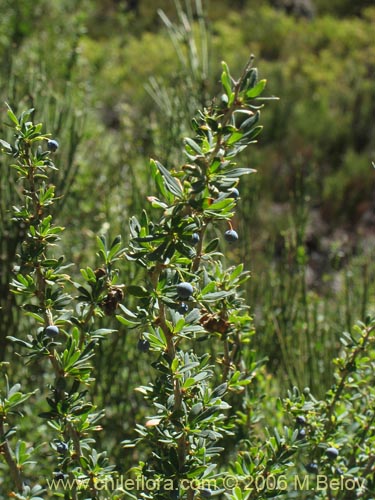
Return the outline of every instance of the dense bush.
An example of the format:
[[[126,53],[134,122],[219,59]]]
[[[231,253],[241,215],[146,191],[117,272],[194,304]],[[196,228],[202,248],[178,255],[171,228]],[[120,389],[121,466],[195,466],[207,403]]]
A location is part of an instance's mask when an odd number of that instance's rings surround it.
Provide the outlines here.
[[[194,498],[195,490],[188,482],[208,477],[214,469],[209,460],[222,450],[215,445],[230,429],[222,412],[231,407],[222,399],[228,390],[241,392],[254,376],[238,371],[241,341],[251,332],[251,320],[236,289],[246,278],[241,266],[225,270],[218,261],[218,239],[205,243],[204,236],[211,225],[226,221],[231,229],[224,233],[228,242],[238,238],[230,223],[238,194],[236,187],[240,176],[253,172],[249,168],[237,168],[233,160],[260,133],[258,97],[265,85],[265,80],[259,80],[251,59],[238,82],[233,81],[224,62],[222,77],[223,93],[217,104],[201,113],[194,122],[195,139],[185,138],[185,149],[188,162],[180,170],[169,172],[160,162],[152,160],[149,167],[161,197],[148,196],[151,207],[163,212],[161,218],[153,223],[145,210],[139,222],[134,216],[130,219],[130,247],[125,251],[118,236],[109,246],[104,235],[98,238],[100,265],[95,271],[90,267],[82,268],[83,284],[75,282],[66,270],[70,267],[54,250],[64,228],[54,224],[50,208],[56,200],[55,187],[50,181],[50,172],[57,170],[51,158],[59,149],[59,142],[42,134],[42,125],[31,122],[32,109],[17,117],[10,107],[7,114],[14,128],[14,142],[1,141],[3,152],[16,161],[10,165],[16,171],[21,188],[21,204],[13,207],[13,220],[22,233],[19,260],[11,285],[12,290],[22,301],[22,307],[30,319],[31,335],[7,337],[23,350],[29,363],[46,361],[51,364],[52,378],[48,383],[47,408],[39,414],[53,432],[49,444],[56,457],[51,464],[36,452],[39,471],[55,480],[66,492],[64,497],[83,498],[101,498],[101,488],[123,471],[108,464],[106,454],[97,452],[89,433],[101,430],[98,422],[104,414],[87,397],[93,381],[91,360],[96,346],[112,333],[113,329],[97,327],[96,320],[123,311],[115,317],[128,329],[137,329],[139,337],[137,346],[140,351],[159,354],[152,364],[158,375],[153,383],[139,388],[153,404],[157,415],[148,418],[145,426],[136,425],[141,441],[148,444],[150,459],[139,466],[142,477],[161,484],[151,495],[162,498],[170,495],[168,485],[178,494]],[[48,491],[38,484],[29,487],[24,478],[24,466],[29,464],[35,449],[20,439],[13,450],[9,441],[16,432],[11,419],[15,408],[36,393],[20,393],[20,384],[9,386],[7,377],[2,402],[2,451],[12,479],[3,488],[13,490],[12,496],[35,499]],[[145,269],[145,286],[119,283],[119,271],[113,265],[123,256]],[[207,341],[218,337],[222,341],[221,372],[217,379],[209,354],[198,355],[188,344],[195,340]],[[141,299],[133,312],[123,305],[124,293]],[[113,499],[126,492],[122,487],[114,487]],[[236,126],[237,116],[245,116],[246,120]],[[77,297],[68,290],[72,286],[77,289]]]
[[[371,409],[371,393],[351,385],[360,376],[369,386],[373,383],[371,335],[366,342],[368,358],[357,362],[359,376],[345,378],[347,408],[337,405],[342,425],[322,432],[326,425],[327,390],[344,371],[333,373],[331,360],[341,353],[341,331],[354,338],[344,352],[359,342],[353,323],[373,309],[374,276],[373,253],[373,123],[371,112],[374,104],[372,30],[375,10],[363,2],[315,2],[314,18],[291,16],[281,2],[198,2],[158,2],[159,14],[153,2],[84,1],[79,7],[66,0],[53,3],[37,0],[30,9],[29,2],[3,2],[0,23],[0,97],[9,103],[18,118],[24,109],[35,108],[37,112],[25,120],[43,123],[61,145],[52,157],[60,169],[48,169],[49,181],[59,195],[48,208],[56,225],[69,229],[53,251],[55,257],[64,254],[75,265],[66,271],[72,278],[63,286],[76,301],[73,285],[85,279],[92,286],[88,269],[100,269],[104,263],[97,257],[96,234],[105,234],[108,250],[120,232],[129,249],[128,220],[148,207],[147,198],[155,195],[155,185],[145,158],[152,156],[174,174],[170,167],[185,162],[181,139],[191,133],[191,119],[197,108],[212,108],[211,96],[220,91],[216,60],[227,59],[236,74],[251,50],[260,58],[261,75],[269,78],[268,93],[280,96],[280,102],[268,107],[262,117],[265,128],[260,147],[238,157],[242,165],[258,169],[260,174],[241,181],[232,223],[240,238],[236,244],[225,243],[224,233],[231,227],[211,226],[206,236],[226,244],[222,267],[215,270],[224,280],[226,266],[245,264],[253,278],[243,283],[243,294],[254,318],[245,345],[238,352],[237,366],[251,377],[244,393],[227,392],[225,401],[232,406],[227,433],[219,444],[229,452],[216,457],[220,471],[228,470],[228,460],[236,461],[238,452],[254,461],[253,448],[269,449],[265,428],[277,427],[280,435],[282,420],[293,430],[295,413],[308,416],[307,441],[296,440],[288,434],[281,438],[297,453],[295,463],[308,464],[324,457],[321,448],[338,447],[343,475],[366,476],[371,467],[369,442],[374,431],[369,413],[362,423],[350,424],[352,391],[362,395],[355,410],[360,415],[366,398]],[[106,408],[102,432],[96,434],[96,449],[111,450],[110,460],[121,474],[147,456],[147,444],[140,444],[135,450],[121,449],[119,441],[135,439],[134,427],[151,414],[141,394],[132,390],[153,376],[149,347],[155,348],[145,334],[139,337],[112,316],[96,314],[96,329],[113,330],[106,341],[98,341],[91,362],[95,378],[90,384],[89,396],[99,408]],[[50,431],[44,423],[36,424],[35,415],[47,411],[45,401],[52,378],[44,363],[25,365],[16,344],[5,340],[8,335],[26,339],[31,327],[30,318],[21,313],[20,298],[8,290],[16,271],[27,272],[29,267],[18,269],[21,244],[27,233],[25,225],[10,221],[11,206],[20,206],[22,190],[9,171],[9,163],[0,157],[0,208],[0,355],[11,384],[20,381],[30,400],[22,402],[25,418],[17,422],[20,442],[42,444]],[[147,283],[145,270],[122,257],[114,265],[128,286]],[[50,478],[54,458],[64,446],[52,440],[52,449],[45,444],[36,450],[38,473]],[[196,340],[193,347],[197,357],[210,352],[211,360],[220,359],[223,351],[213,342]],[[276,408],[275,398],[294,386],[309,387],[316,400],[293,391],[287,404]],[[195,252],[203,242],[196,227],[185,244]],[[288,489],[292,486],[297,469],[281,467],[279,475],[287,477]],[[129,311],[135,311],[142,298],[127,294],[124,302]],[[13,145],[12,128],[1,124],[1,138]],[[358,456],[350,455],[349,445],[341,445],[344,433],[348,442],[359,443]],[[262,462],[258,456],[256,464],[244,466],[262,478]],[[150,223],[159,224],[157,208],[149,212]],[[101,305],[108,309],[116,298],[114,292]],[[10,453],[16,449],[16,438],[9,433]],[[363,498],[371,498],[369,476]],[[26,474],[36,483],[35,465]],[[185,303],[176,314],[189,315]],[[68,328],[56,337],[68,340]],[[12,387],[0,385],[2,397]],[[213,368],[213,377],[220,377],[220,370]],[[364,337],[370,323],[361,326]],[[328,462],[323,460],[323,470],[326,474]],[[341,491],[330,496],[341,498]]]
[[[7,373],[0,401],[3,468],[9,468],[9,477],[2,480],[3,492],[21,500],[38,500],[44,495],[71,498],[151,498],[189,498],[226,494],[229,499],[242,499],[307,495],[314,490],[314,498],[350,498],[354,494],[367,498],[373,494],[373,470],[375,451],[373,444],[375,394],[370,385],[374,374],[374,322],[370,318],[342,337],[343,353],[337,360],[336,383],[322,401],[314,398],[306,387],[301,394],[296,387],[276,410],[289,426],[261,429],[262,406],[257,399],[265,385],[264,374],[248,349],[254,331],[239,287],[248,279],[242,265],[225,269],[220,261],[217,238],[205,241],[212,225],[227,226],[223,240],[232,245],[239,238],[231,223],[238,198],[238,177],[254,171],[236,165],[234,158],[260,133],[258,97],[265,87],[265,80],[259,80],[251,59],[239,80],[234,81],[225,62],[221,78],[224,94],[193,121],[194,138],[185,138],[186,163],[179,169],[167,170],[159,161],[151,160],[150,171],[159,195],[147,197],[156,217],[143,210],[141,218],[131,217],[129,247],[124,249],[118,236],[109,244],[105,236],[97,237],[99,266],[81,268],[82,284],[72,279],[58,245],[63,228],[54,224],[50,208],[58,198],[49,175],[57,169],[52,159],[59,149],[59,142],[42,133],[42,125],[31,122],[33,109],[16,116],[10,107],[7,112],[14,131],[14,142],[1,141],[3,152],[11,158],[20,184],[20,204],[12,209],[14,223],[21,228],[22,240],[11,286],[29,320],[29,334],[25,337],[13,335],[9,337],[38,378],[41,364],[44,375],[40,390],[46,394],[46,403],[36,400],[33,407],[45,409],[38,415],[29,413],[22,431],[30,433],[28,439],[16,439],[15,417],[23,418],[17,407],[36,395],[38,389],[22,392],[20,383],[9,384]],[[115,315],[141,354],[154,357],[151,366],[155,372],[150,382],[137,388],[151,405],[145,424],[136,423],[138,438],[122,441],[125,448],[139,446],[138,465],[132,468],[126,484],[123,465],[111,465],[105,451],[98,452],[93,435],[103,429],[98,423],[106,412],[91,401],[95,393],[92,359],[102,343],[108,341],[114,330],[97,325],[99,320]],[[141,284],[121,284],[117,262],[124,257],[144,270]],[[219,470],[214,460],[226,448],[228,453]],[[45,421],[35,433],[35,418]],[[233,473],[223,472],[232,458]],[[269,399],[262,411],[270,410],[273,401]],[[124,295],[136,298],[136,305]]]

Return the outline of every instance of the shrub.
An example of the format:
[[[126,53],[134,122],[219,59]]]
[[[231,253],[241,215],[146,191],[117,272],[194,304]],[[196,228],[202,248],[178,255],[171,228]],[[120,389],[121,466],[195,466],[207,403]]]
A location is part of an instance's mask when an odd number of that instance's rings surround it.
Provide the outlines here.
[[[169,171],[157,161],[151,160],[150,169],[161,198],[149,197],[152,208],[163,214],[154,223],[145,210],[141,218],[132,217],[130,223],[131,240],[128,251],[122,248],[120,236],[109,245],[104,235],[98,238],[99,267],[81,269],[84,284],[74,282],[66,270],[68,266],[57,252],[59,238],[64,229],[53,223],[51,208],[56,199],[55,188],[50,182],[50,173],[57,170],[52,159],[55,142],[42,132],[42,125],[31,121],[33,110],[28,110],[17,117],[9,107],[8,114],[15,136],[14,144],[1,140],[2,150],[16,161],[12,166],[22,187],[22,204],[13,208],[13,220],[24,228],[24,239],[19,250],[19,267],[11,284],[31,322],[32,333],[25,339],[13,335],[8,338],[25,351],[29,362],[47,362],[51,367],[47,408],[40,415],[52,430],[50,445],[54,453],[54,479],[76,481],[72,489],[73,498],[81,498],[89,492],[95,499],[99,494],[99,485],[113,479],[113,467],[108,464],[106,454],[97,452],[91,435],[101,429],[97,422],[103,415],[90,400],[87,389],[92,383],[92,360],[97,345],[111,333],[110,328],[96,328],[98,318],[115,315],[126,328],[137,328],[152,353],[157,356],[153,365],[159,374],[157,382],[141,389],[153,403],[156,413],[142,426],[137,426],[142,440],[151,445],[154,460],[142,470],[144,475],[172,481],[173,487],[194,496],[193,488],[181,485],[181,479],[208,477],[206,467],[219,450],[215,443],[228,431],[224,412],[230,406],[222,399],[228,390],[242,390],[249,380],[237,370],[238,343],[251,331],[251,319],[236,289],[247,278],[241,266],[225,270],[218,261],[217,238],[206,244],[204,237],[210,225],[231,221],[237,200],[227,194],[238,184],[239,176],[253,172],[248,168],[238,168],[233,161],[236,155],[255,139],[261,129],[257,124],[260,114],[257,101],[265,85],[265,80],[259,81],[251,60],[239,80],[235,82],[224,62],[222,76],[223,94],[212,107],[204,110],[193,123],[196,138],[185,138],[186,163],[178,170]],[[14,489],[19,498],[35,498],[43,489],[37,484],[31,494],[24,482],[24,468],[34,451],[23,440],[18,441],[15,452],[9,447],[10,432],[4,429],[5,460],[10,469]],[[220,337],[222,343],[221,374],[218,378],[207,354],[199,356],[188,346],[188,341],[198,338]],[[145,269],[145,286],[120,284],[115,262],[124,256]],[[16,404],[26,399],[16,385],[4,395],[3,420],[6,427],[12,410],[13,393],[17,392]],[[133,313],[123,304],[124,292],[140,299]],[[192,309],[186,316],[178,313],[182,300]],[[245,116],[240,126],[235,125],[238,113]],[[199,242],[192,242],[192,234],[199,234]],[[83,489],[77,482],[88,481]],[[166,496],[160,490],[154,496]]]
[[[94,499],[109,498],[201,498],[224,494],[231,500],[245,500],[283,497],[348,499],[354,494],[369,499],[374,493],[374,338],[375,320],[368,318],[342,337],[343,352],[336,360],[335,383],[323,398],[317,400],[309,389],[295,388],[277,402],[264,395],[268,380],[251,350],[246,349],[254,334],[252,320],[241,292],[248,275],[242,264],[226,268],[219,248],[229,231],[233,240],[234,213],[239,198],[232,195],[242,175],[253,173],[252,169],[235,165],[236,156],[253,142],[262,129],[258,124],[265,80],[259,80],[251,59],[238,81],[233,79],[225,62],[221,73],[222,95],[193,119],[194,138],[184,138],[185,163],[179,168],[168,169],[157,160],[150,160],[150,175],[156,186],[157,196],[148,196],[150,209],[130,218],[130,242],[125,249],[119,236],[113,239],[101,235],[97,239],[99,266],[81,268],[81,282],[73,278],[59,246],[63,228],[55,224],[51,211],[57,198],[50,176],[56,169],[50,136],[42,132],[42,124],[33,123],[33,109],[18,116],[9,107],[8,114],[14,135],[12,143],[1,139],[2,151],[10,157],[19,182],[20,203],[12,208],[13,221],[24,234],[11,286],[29,322],[29,334],[24,338],[14,329],[9,339],[35,372],[41,366],[49,393],[38,417],[29,413],[27,419],[42,418],[45,442],[33,442],[34,435],[17,437],[16,417],[22,417],[17,407],[37,398],[36,390],[22,392],[20,384],[10,384],[6,375],[0,393],[0,443],[2,467],[10,471],[1,484],[6,495],[23,500],[39,500],[43,495],[73,499]],[[93,359],[105,340],[109,342],[114,330],[102,325],[114,317],[152,367],[152,380],[142,380],[138,390],[148,403],[147,415],[136,426],[137,438],[123,441],[125,449],[137,447],[127,487],[123,484],[121,466],[112,464],[95,435],[100,432],[104,409],[96,406],[93,395]],[[122,282],[118,264],[125,259],[143,271],[137,283]],[[275,426],[262,421],[262,411],[274,411],[281,420]],[[221,229],[222,238],[211,237],[212,227]],[[208,354],[213,344],[217,345],[215,359]],[[49,478],[45,484],[37,484],[41,476]],[[297,257],[303,262],[302,250]]]

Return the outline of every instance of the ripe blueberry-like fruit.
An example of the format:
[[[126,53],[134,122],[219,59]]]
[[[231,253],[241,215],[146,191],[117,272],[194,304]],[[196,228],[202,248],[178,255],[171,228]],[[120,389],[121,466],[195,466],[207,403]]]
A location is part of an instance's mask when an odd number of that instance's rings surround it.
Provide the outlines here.
[[[298,432],[297,439],[304,439],[306,436],[306,430],[302,428]]]
[[[104,277],[107,274],[105,269],[103,268],[99,268],[95,270],[94,273],[97,280]]]
[[[189,308],[188,304],[187,304],[183,302],[182,301],[178,308],[178,312],[181,314],[184,314],[188,312]]]
[[[198,233],[193,233],[191,239],[192,244],[194,245],[198,244],[199,240],[200,242],[200,237]]]
[[[53,474],[54,479],[57,480],[63,480],[65,479],[65,475],[60,471],[54,471]]]
[[[56,140],[50,139],[52,140],[48,140],[47,146],[49,150],[49,151],[54,152],[58,149],[59,145],[59,144]]]
[[[299,414],[296,418],[296,423],[298,426],[302,426],[306,425],[307,421],[306,423],[306,418],[304,416],[300,415]]]
[[[189,299],[193,293],[194,290],[191,284],[187,282],[182,282],[177,285],[177,293],[180,299]]]
[[[333,447],[330,447],[326,449],[326,454],[328,458],[333,459],[337,458],[339,454],[339,453],[337,449]]]
[[[239,193],[238,189],[234,187],[234,189],[233,187],[230,191],[229,199],[230,198],[238,199],[239,197]]]
[[[58,453],[63,454],[67,452],[68,450],[68,446],[65,442],[61,441],[59,441],[56,445],[56,449]]]
[[[226,241],[230,242],[234,242],[238,240],[238,234],[235,230],[231,229],[225,232],[224,236],[226,240]]]
[[[313,462],[306,465],[305,466],[307,472],[315,474],[318,474],[318,464],[317,464]]]
[[[58,335],[59,333],[59,329],[58,327],[54,325],[50,325],[45,328],[45,333],[50,337],[54,337]]]
[[[144,352],[148,352],[150,347],[150,342],[146,339],[139,339],[137,346],[139,351]]]

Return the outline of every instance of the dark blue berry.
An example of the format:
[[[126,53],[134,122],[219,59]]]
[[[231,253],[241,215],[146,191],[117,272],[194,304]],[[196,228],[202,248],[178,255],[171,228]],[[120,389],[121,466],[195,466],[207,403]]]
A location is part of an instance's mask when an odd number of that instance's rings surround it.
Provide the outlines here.
[[[337,458],[339,454],[339,453],[337,449],[333,447],[330,447],[326,449],[326,454],[328,458],[333,459]]]
[[[189,299],[193,293],[194,290],[191,284],[187,282],[182,282],[177,285],[177,293],[180,299]]]
[[[48,140],[47,146],[49,150],[49,151],[54,152],[58,149],[59,145],[59,144],[56,140],[50,139],[52,140]]]
[[[150,347],[150,342],[146,339],[139,339],[137,346],[139,351],[144,352],[148,352]]]
[[[221,99],[222,103],[224,104],[228,104],[228,96],[226,94],[222,94]]]
[[[64,442],[61,441],[56,444],[56,448],[57,452],[63,454],[67,452],[68,450],[68,445]]]
[[[231,198],[238,199],[239,197],[239,192],[237,188],[232,188],[230,191],[229,198]]]
[[[298,432],[297,439],[304,439],[306,436],[306,430],[304,429],[300,429]]]
[[[314,474],[318,474],[318,465],[315,463],[313,462],[306,465],[305,466],[307,472]]]
[[[200,240],[200,235],[197,233],[193,233],[191,239],[192,244],[194,245],[198,244],[198,243]]]
[[[54,325],[50,325],[45,328],[45,333],[50,337],[56,337],[59,333],[59,329],[58,327]]]
[[[226,240],[226,241],[230,242],[234,242],[238,240],[238,234],[235,230],[231,229],[225,232],[224,236]]]
[[[60,471],[57,471],[53,472],[54,479],[57,480],[63,480],[65,479],[65,475]]]
[[[181,314],[184,314],[188,312],[189,311],[189,307],[188,304],[187,304],[183,302],[182,301],[178,308],[178,312]]]
[[[300,415],[299,414],[296,418],[296,423],[298,426],[302,426],[306,425],[307,421],[306,423],[306,418],[304,416]]]

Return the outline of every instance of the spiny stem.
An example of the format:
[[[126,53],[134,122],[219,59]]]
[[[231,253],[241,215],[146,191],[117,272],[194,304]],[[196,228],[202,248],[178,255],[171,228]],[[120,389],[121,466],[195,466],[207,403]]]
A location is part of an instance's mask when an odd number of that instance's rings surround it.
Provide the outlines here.
[[[167,324],[166,319],[166,313],[164,304],[160,298],[158,301],[159,315],[157,321],[165,336],[167,343],[167,353],[170,366],[176,357],[176,348],[173,334]],[[178,471],[182,471],[185,465],[187,452],[186,434],[184,431],[177,441]],[[181,408],[183,397],[180,379],[172,374],[173,384],[174,402],[173,411],[178,412]],[[151,282],[154,289],[156,289],[163,267],[162,263],[157,263],[150,276]],[[187,496],[190,500],[194,500],[194,491],[188,487]],[[202,233],[201,234],[200,243],[202,240]]]
[[[41,261],[46,258],[46,244],[40,236],[38,243],[43,247],[43,251],[39,256],[37,262],[34,263],[35,267],[36,280],[37,288],[35,293],[38,299],[40,306],[44,312],[45,321],[46,325],[54,325],[52,310],[46,306],[46,296],[47,282],[41,266]],[[32,203],[34,220],[39,221],[44,215],[43,207],[40,204],[36,191],[35,178],[36,167],[32,163],[30,156],[30,149],[28,146],[24,155],[24,159],[28,167],[28,174],[27,179]],[[74,427],[72,423],[67,424],[67,432],[72,440],[76,456],[76,460],[81,466],[85,473],[89,471],[80,463],[80,459],[83,455],[80,442],[80,437],[79,433]],[[53,369],[56,380],[65,375],[54,351],[49,353],[48,357]],[[92,316],[95,308],[91,307],[84,322],[87,323]],[[95,492],[96,490],[92,477],[90,483],[90,488]],[[80,348],[83,345],[84,337],[81,333],[80,342]],[[63,393],[59,395],[63,398]]]
[[[17,462],[15,460],[11,449],[9,443],[6,438],[0,447],[0,453],[2,452],[4,456],[10,471],[12,478],[17,490],[21,493],[23,490],[23,480],[21,470],[18,466]],[[4,423],[5,415],[0,418],[0,437],[5,435]]]
[[[364,349],[369,339],[370,335],[375,328],[375,326],[371,326],[373,327],[366,328],[366,332],[362,339],[361,344],[352,352],[350,357],[345,366],[345,368],[339,384],[335,392],[334,398],[328,408],[327,417],[326,429],[330,429],[333,424],[332,420],[332,416],[334,412],[336,404],[339,400],[344,389],[346,381],[351,371],[350,367],[354,364],[357,357]]]
[[[217,154],[222,144],[223,134],[223,129],[229,122],[234,113],[237,109],[241,109],[242,105],[238,101],[238,95],[240,91],[242,84],[247,73],[251,67],[254,59],[254,55],[251,55],[240,78],[236,83],[234,89],[234,98],[232,103],[228,109],[225,112],[220,122],[220,128],[217,134],[216,144],[214,149],[206,161],[207,166],[211,165]]]
[[[222,376],[223,382],[227,380],[230,367],[230,358],[229,347],[229,343],[227,338],[224,338],[223,343],[224,350],[223,365],[223,371]]]
[[[199,268],[199,267],[201,261],[203,246],[205,233],[207,228],[207,223],[204,223],[200,231],[199,236],[200,237],[196,250],[196,255],[192,263],[191,270],[195,274]]]

